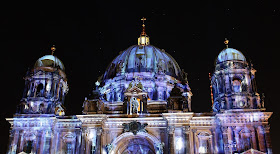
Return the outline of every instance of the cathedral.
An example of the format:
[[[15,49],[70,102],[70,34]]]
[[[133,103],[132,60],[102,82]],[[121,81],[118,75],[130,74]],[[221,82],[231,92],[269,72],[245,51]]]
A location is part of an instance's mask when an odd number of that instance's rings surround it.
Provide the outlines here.
[[[9,140],[8,154],[26,153],[51,154],[172,154],[216,153],[225,154],[237,153],[248,154],[253,153],[257,154],[272,153],[269,124],[268,120],[272,114],[264,109],[264,101],[257,92],[255,79],[256,71],[251,63],[247,62],[245,57],[240,51],[228,47],[228,39],[224,42],[226,46],[217,56],[213,73],[209,75],[211,82],[211,90],[212,112],[206,113],[192,113],[192,92],[188,83],[187,74],[179,66],[173,57],[164,50],[151,45],[149,36],[145,33],[145,26],[143,17],[142,31],[138,39],[138,44],[129,47],[123,51],[110,63],[102,76],[96,81],[95,86],[90,95],[84,98],[82,115],[65,116],[64,99],[69,89],[64,65],[60,59],[54,55],[55,47],[51,48],[53,54],[43,56],[36,61],[33,68],[26,73],[23,97],[17,107],[17,111],[13,118],[5,118],[11,125]]]

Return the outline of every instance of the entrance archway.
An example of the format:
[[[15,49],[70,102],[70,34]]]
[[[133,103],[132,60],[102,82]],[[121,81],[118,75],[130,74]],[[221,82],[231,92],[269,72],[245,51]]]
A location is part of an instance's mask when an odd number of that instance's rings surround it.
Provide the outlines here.
[[[113,141],[111,145],[112,145],[112,149],[110,152],[110,154],[155,154],[161,154],[163,153],[163,149],[158,145],[161,145],[161,142],[155,137],[150,134],[142,132],[138,132],[135,136],[132,132],[128,132],[122,134]]]

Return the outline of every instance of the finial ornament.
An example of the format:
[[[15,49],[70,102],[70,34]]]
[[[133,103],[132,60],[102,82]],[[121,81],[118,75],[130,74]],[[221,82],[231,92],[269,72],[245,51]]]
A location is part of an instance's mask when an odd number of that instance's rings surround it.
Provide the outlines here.
[[[229,41],[226,37],[224,43],[226,46],[227,49],[228,47],[228,45]]]
[[[52,54],[53,55],[55,50],[56,50],[55,46],[54,44],[51,48]]]
[[[146,19],[144,16],[141,20],[143,21],[143,26]]]
[[[146,21],[146,18],[144,17],[142,18],[141,19],[143,23],[142,26],[142,31],[140,37],[138,39],[138,45],[145,46],[145,45],[149,45],[150,43],[149,38],[146,33],[145,30],[145,26],[144,22]]]
[[[146,35],[145,30],[145,26],[144,21],[145,23],[146,19],[144,16],[141,20],[143,21],[142,28],[143,26],[141,35]]]

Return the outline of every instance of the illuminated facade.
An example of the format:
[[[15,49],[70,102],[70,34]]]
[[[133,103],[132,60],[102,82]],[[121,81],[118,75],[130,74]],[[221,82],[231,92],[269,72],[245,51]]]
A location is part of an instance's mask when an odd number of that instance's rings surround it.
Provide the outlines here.
[[[191,90],[188,84],[187,75],[180,68],[175,60],[166,51],[150,45],[150,40],[145,31],[145,26],[143,22],[143,30],[138,40],[138,44],[130,47],[120,53],[111,63],[102,77],[96,83],[96,87],[84,101],[82,115],[65,116],[64,98],[68,91],[67,80],[63,63],[56,57],[52,55],[47,55],[38,59],[33,69],[28,72],[25,78],[25,89],[23,97],[13,118],[6,118],[12,124],[8,153],[65,153],[69,154],[80,153],[93,153],[98,154],[103,153],[118,154],[142,153],[146,154],[181,153],[271,153],[271,148],[268,119],[273,112],[265,112],[264,101],[260,99],[255,86],[255,70],[252,65],[247,63],[245,57],[240,51],[226,47],[217,57],[215,70],[211,78],[213,93],[213,112],[207,113],[192,113],[191,108]]]

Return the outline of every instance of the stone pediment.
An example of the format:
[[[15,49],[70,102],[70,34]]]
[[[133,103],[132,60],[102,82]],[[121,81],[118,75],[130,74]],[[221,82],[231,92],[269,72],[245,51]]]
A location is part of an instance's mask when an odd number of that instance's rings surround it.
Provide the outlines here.
[[[142,81],[137,80],[135,81],[131,81],[129,84],[128,88],[126,90],[127,93],[136,93],[134,92],[139,93],[140,93],[145,91],[143,86],[141,82]]]
[[[136,86],[134,86],[126,91],[129,93],[136,93],[134,92],[139,93],[143,92],[144,91]]]

